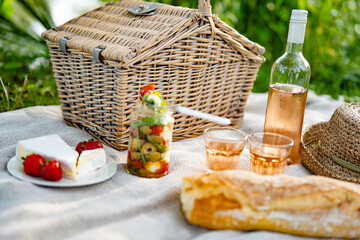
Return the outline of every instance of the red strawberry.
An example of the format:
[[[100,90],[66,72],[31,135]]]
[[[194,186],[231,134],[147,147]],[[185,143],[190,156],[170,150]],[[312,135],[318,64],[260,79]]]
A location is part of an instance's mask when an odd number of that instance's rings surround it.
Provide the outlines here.
[[[96,141],[92,138],[87,141],[84,140],[84,141],[78,143],[75,149],[80,155],[84,150],[90,150],[99,148],[103,148],[103,146],[100,142]]]
[[[83,150],[84,150],[84,146],[86,142],[85,140],[83,141],[78,143],[75,149],[80,155]]]
[[[62,171],[61,166],[59,162],[55,160],[53,160],[44,166],[41,172],[41,177],[46,180],[55,181],[57,181],[61,179],[62,177]]]
[[[24,171],[27,175],[34,176],[40,176],[40,172],[43,165],[44,166],[46,162],[45,163],[45,159],[41,156],[37,154],[33,154],[28,156],[27,156],[24,162]]]
[[[103,148],[103,146],[100,142],[96,141],[95,142],[92,138],[91,140],[87,141],[84,146],[84,150],[91,150],[99,148]]]

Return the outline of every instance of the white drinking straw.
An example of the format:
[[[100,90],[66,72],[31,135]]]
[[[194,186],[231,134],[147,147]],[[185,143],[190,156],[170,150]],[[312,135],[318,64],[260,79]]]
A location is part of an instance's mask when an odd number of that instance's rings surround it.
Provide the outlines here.
[[[213,115],[190,109],[185,107],[179,106],[175,106],[174,109],[179,112],[183,114],[184,114],[200,118],[208,120],[212,122],[218,123],[224,125],[230,125],[231,123],[230,119]]]

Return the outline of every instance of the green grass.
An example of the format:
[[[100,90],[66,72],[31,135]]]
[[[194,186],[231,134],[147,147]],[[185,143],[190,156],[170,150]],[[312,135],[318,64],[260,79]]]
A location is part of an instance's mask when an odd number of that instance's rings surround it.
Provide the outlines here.
[[[13,110],[32,106],[47,105],[56,105],[60,104],[57,94],[55,80],[51,78],[45,81],[39,80],[35,82],[29,81],[27,77],[25,77],[23,84],[7,84],[6,86],[0,77],[1,87],[2,93],[0,101],[0,112],[9,111]]]

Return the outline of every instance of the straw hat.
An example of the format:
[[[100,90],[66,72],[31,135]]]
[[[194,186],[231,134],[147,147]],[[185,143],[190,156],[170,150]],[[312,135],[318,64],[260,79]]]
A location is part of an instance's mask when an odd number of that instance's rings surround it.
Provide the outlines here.
[[[322,122],[312,125],[306,129],[302,137],[302,141],[300,150],[300,154],[303,165],[313,173],[317,175],[321,175],[351,182],[360,183],[360,102],[358,103],[352,103],[344,104],[337,108],[328,122]]]

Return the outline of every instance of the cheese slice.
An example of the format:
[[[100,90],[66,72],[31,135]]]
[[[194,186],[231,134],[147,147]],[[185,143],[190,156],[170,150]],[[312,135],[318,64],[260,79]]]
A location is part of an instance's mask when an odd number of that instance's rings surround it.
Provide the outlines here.
[[[77,165],[77,173],[80,175],[93,171],[105,165],[106,163],[106,157],[105,150],[102,148],[97,148],[99,149],[81,151],[82,152],[79,157]]]
[[[22,159],[26,157],[31,154],[38,154],[42,156],[47,160],[56,160],[60,162],[64,177],[75,179],[80,175],[84,174],[97,169],[102,166],[106,164],[106,157],[104,149],[99,149],[83,151],[79,158],[78,152],[64,142],[58,135],[54,134],[41,137],[24,140],[18,142],[16,151],[16,155],[18,159]]]

